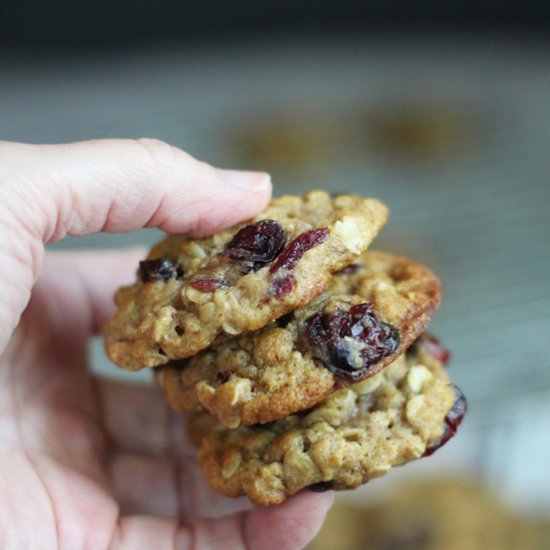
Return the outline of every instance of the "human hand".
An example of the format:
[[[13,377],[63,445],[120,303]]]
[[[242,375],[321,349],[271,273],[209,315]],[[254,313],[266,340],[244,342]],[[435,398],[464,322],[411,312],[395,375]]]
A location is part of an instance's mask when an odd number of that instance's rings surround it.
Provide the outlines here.
[[[113,311],[112,295],[117,287],[132,281],[140,254],[135,251],[73,254],[44,253],[44,243],[100,231],[125,232],[144,227],[158,227],[169,232],[185,232],[199,237],[255,215],[269,200],[269,178],[263,174],[220,171],[199,162],[179,150],[153,140],[111,140],[51,146],[37,146],[0,142],[0,548],[120,549],[210,548],[279,550],[301,548],[315,535],[332,500],[331,494],[302,493],[273,508],[257,509],[240,499],[231,502],[206,488],[194,464],[193,450],[185,443],[184,416],[169,413],[163,397],[155,389],[105,381],[91,376],[87,364],[87,343]],[[214,520],[199,516],[227,514]]]

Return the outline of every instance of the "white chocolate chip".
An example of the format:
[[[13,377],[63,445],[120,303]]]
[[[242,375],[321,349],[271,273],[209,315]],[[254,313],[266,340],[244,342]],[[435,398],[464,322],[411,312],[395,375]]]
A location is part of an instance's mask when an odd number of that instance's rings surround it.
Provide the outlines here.
[[[377,281],[374,287],[377,291],[384,291],[392,289],[392,285],[391,285],[385,281],[384,281],[380,280],[382,281]]]
[[[196,390],[198,398],[201,403],[204,403],[205,399],[215,394],[215,388],[206,382],[201,380],[196,386]]]
[[[191,256],[195,258],[202,258],[206,257],[206,253],[203,248],[198,245],[199,244],[194,241],[190,241],[187,246],[187,248],[186,252]]]
[[[422,389],[425,383],[432,380],[433,376],[431,372],[423,365],[419,365],[421,364],[410,367],[407,377],[407,386],[415,393],[419,393]]]
[[[405,413],[408,420],[414,425],[415,421],[419,414],[419,411],[424,407],[425,403],[425,395],[417,395],[408,401],[406,406]]]
[[[251,381],[247,379],[240,379],[230,382],[230,386],[233,391],[233,394],[230,403],[231,406],[235,406],[239,402],[246,401],[250,399],[251,387]]]
[[[236,335],[240,334],[240,330],[232,326],[229,323],[225,322],[222,325],[223,330],[228,334],[231,335]]]
[[[334,226],[333,233],[337,235],[348,249],[355,253],[360,253],[362,249],[362,245],[364,241],[364,238],[361,232],[356,219],[346,215],[342,220],[337,221]]]
[[[366,395],[375,391],[380,385],[383,379],[382,373],[380,373],[361,381],[356,383],[351,386],[351,388],[356,394],[361,395]]]

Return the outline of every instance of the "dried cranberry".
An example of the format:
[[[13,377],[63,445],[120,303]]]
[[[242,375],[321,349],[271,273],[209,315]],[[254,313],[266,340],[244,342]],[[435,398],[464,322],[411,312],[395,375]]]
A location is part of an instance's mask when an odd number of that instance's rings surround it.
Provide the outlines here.
[[[313,356],[317,359],[329,370],[340,377],[358,380],[365,378],[377,362],[396,351],[400,343],[400,338],[397,329],[390,325],[377,320],[371,304],[363,303],[351,307],[348,311],[339,308],[331,314],[317,313],[308,318],[305,324],[305,335]]]
[[[295,283],[295,279],[293,275],[289,273],[281,277],[278,277],[272,280],[270,283],[269,291],[264,301],[265,303],[269,302],[272,298],[280,299],[284,296],[291,292],[293,288]]]
[[[217,374],[217,377],[222,384],[227,382],[231,379],[233,378],[233,373],[230,371],[222,371]]]
[[[334,273],[336,275],[341,275],[354,274],[358,272],[361,267],[361,265],[353,263],[339,270]]]
[[[450,355],[450,351],[444,348],[439,341],[439,340],[430,334],[424,334],[421,341],[421,344],[426,353],[431,356],[436,360],[441,362],[444,366],[449,361]]]
[[[286,234],[280,223],[274,220],[267,219],[244,227],[239,230],[228,244],[225,249],[230,259],[237,261],[245,261],[251,263],[251,269],[258,270],[264,265],[274,260],[282,251],[286,242]]]
[[[290,242],[279,255],[277,259],[270,269],[270,273],[274,273],[281,269],[292,270],[297,262],[303,255],[306,252],[312,248],[319,245],[325,241],[329,233],[328,228],[320,228],[307,231],[301,234]]]
[[[224,288],[228,286],[224,280],[220,279],[197,279],[189,282],[189,286],[201,292],[211,292],[219,288]]]
[[[453,406],[447,414],[445,418],[444,432],[442,436],[428,447],[423,456],[429,456],[431,455],[456,435],[458,428],[462,421],[467,411],[467,403],[465,397],[461,391],[457,386],[454,386],[455,396],[455,400]]]
[[[324,482],[320,482],[309,485],[306,488],[311,491],[317,493],[325,492],[332,489],[333,485],[333,481],[322,481]]]
[[[139,264],[138,275],[144,283],[159,281],[167,282],[171,280],[181,279],[183,276],[183,270],[179,265],[166,258],[158,258],[160,259],[147,260],[141,261]]]

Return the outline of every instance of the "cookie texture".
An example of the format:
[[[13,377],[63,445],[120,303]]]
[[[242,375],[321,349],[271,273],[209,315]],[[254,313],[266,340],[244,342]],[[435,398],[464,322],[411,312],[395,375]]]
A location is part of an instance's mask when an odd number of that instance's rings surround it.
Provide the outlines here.
[[[178,411],[207,409],[228,427],[266,423],[315,405],[337,389],[374,375],[404,351],[424,330],[440,300],[440,284],[435,275],[425,267],[408,259],[380,252],[368,251],[359,257],[356,262],[335,275],[326,291],[304,307],[286,315],[259,331],[247,334],[207,350],[185,361],[171,363],[157,370],[157,381],[164,390],[171,407]]]
[[[371,479],[386,474],[391,468],[423,456],[445,434],[445,422],[457,399],[455,391],[440,361],[425,352],[424,346],[415,346],[414,351],[405,354],[374,376],[333,393],[319,405],[303,413],[292,415],[267,425],[229,429],[207,413],[195,413],[189,428],[192,440],[199,445],[198,461],[208,483],[223,495],[235,497],[245,494],[256,504],[263,506],[281,503],[289,496],[307,487],[318,490],[355,488]]]
[[[336,271],[354,261],[367,247],[386,221],[387,209],[381,202],[353,195],[341,195],[333,197],[322,191],[314,191],[302,196],[286,196],[273,200],[266,210],[248,223],[241,224],[204,239],[190,239],[183,236],[171,235],[151,250],[147,260],[141,263],[136,284],[118,291],[115,298],[119,310],[105,328],[106,351],[110,358],[121,367],[132,370],[163,365],[170,360],[189,357],[211,345],[263,327],[272,321],[309,302],[323,291]]]

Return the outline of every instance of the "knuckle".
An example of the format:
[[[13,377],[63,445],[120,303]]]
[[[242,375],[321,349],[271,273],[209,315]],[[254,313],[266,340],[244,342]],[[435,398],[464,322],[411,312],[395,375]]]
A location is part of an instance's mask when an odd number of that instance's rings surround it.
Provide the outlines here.
[[[154,163],[168,166],[188,164],[194,160],[191,156],[180,149],[161,140],[153,138],[140,138],[135,141],[143,153],[145,153]]]

